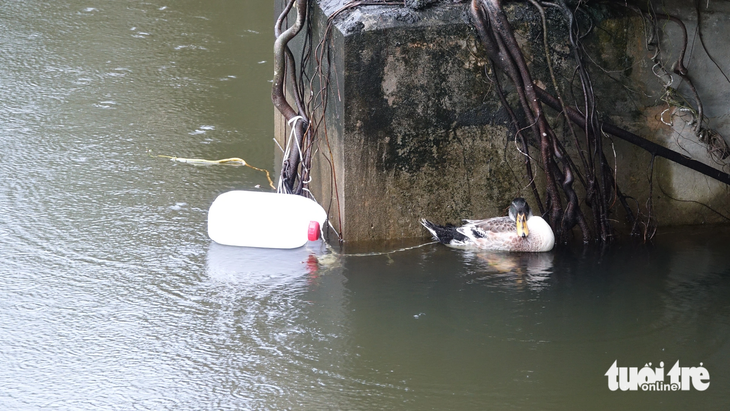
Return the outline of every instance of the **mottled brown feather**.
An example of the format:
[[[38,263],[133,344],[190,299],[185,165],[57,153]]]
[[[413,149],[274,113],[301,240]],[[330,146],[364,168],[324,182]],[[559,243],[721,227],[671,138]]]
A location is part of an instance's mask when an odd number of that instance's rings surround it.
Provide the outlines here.
[[[492,233],[517,232],[516,222],[506,216],[504,217],[498,217],[482,220],[467,220],[467,226],[471,226],[486,233]]]

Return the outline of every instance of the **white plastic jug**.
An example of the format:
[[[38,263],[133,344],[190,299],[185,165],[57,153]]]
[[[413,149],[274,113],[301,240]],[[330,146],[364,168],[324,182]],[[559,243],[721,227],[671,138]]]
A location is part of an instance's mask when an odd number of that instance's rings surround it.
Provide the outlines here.
[[[208,236],[218,244],[236,246],[289,249],[303,246],[308,240],[316,241],[327,218],[325,210],[315,202],[307,198],[296,195],[237,190],[224,193],[218,196],[211,205],[208,214]]]

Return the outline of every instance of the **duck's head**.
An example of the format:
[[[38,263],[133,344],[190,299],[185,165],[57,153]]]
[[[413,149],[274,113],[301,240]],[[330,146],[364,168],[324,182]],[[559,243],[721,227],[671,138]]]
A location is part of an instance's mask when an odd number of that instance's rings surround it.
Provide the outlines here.
[[[529,206],[524,198],[519,197],[514,199],[509,208],[509,217],[516,223],[517,233],[519,237],[526,237],[530,234],[527,225],[527,220],[533,216]]]

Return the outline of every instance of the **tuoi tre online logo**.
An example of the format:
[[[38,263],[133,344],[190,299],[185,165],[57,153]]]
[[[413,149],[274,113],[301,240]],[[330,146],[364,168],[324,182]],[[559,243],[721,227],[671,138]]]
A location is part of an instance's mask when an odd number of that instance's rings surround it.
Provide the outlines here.
[[[678,360],[666,374],[669,378],[669,383],[665,382],[664,361],[660,362],[659,367],[652,369],[650,362],[641,368],[635,367],[619,367],[616,360],[604,375],[608,377],[608,388],[612,391],[636,391],[640,389],[644,391],[688,391],[692,388],[698,391],[705,391],[710,385],[710,376],[708,371],[701,362],[699,367],[680,367]]]

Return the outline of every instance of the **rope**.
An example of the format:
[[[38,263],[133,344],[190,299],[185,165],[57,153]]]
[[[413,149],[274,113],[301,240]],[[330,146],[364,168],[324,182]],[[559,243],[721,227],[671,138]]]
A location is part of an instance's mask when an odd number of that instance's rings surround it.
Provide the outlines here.
[[[359,253],[344,254],[336,252],[331,246],[325,242],[327,248],[334,254],[339,256],[350,257],[362,257],[377,256],[388,255],[420,248],[430,245],[439,243],[437,241],[431,241],[423,244],[402,248],[390,251],[381,252]]]
[[[196,165],[222,165],[245,166],[261,172],[265,173],[270,186],[272,189],[276,189],[270,175],[269,171],[267,170],[256,167],[249,164],[244,160],[236,157],[217,160],[212,160],[192,158],[183,158],[174,156],[160,155],[152,155],[151,151],[148,151],[150,156],[158,158],[166,158],[178,162]]]
[[[292,145],[296,146],[299,153],[299,157],[303,159],[302,151],[298,141],[295,137],[295,127],[297,121],[304,121],[303,116],[296,116],[287,121],[291,129],[288,140],[285,146],[284,154],[283,155],[282,170],[284,170],[285,163],[289,157]],[[290,193],[286,187],[283,182],[283,174],[279,179],[276,189],[278,193]],[[277,143],[280,149],[282,147]],[[291,144],[293,140],[294,144]]]

